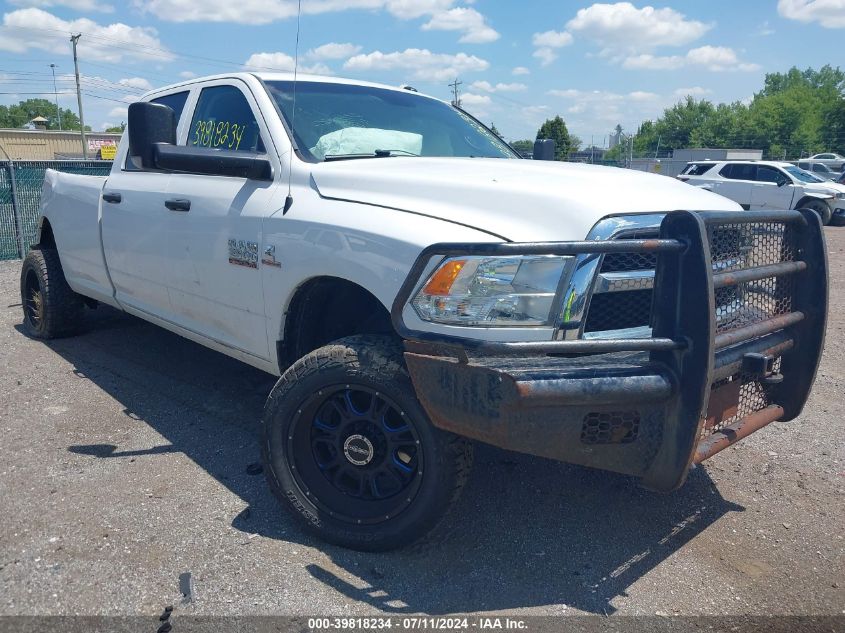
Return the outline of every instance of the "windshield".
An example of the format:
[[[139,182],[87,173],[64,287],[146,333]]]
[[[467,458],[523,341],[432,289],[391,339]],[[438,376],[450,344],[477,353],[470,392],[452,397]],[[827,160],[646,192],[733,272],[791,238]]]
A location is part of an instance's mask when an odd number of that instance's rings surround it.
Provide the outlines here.
[[[804,170],[794,166],[788,166],[783,168],[784,170],[794,178],[802,182],[811,183],[823,183],[827,181],[814,175]]]
[[[293,112],[293,81],[268,81],[268,91],[280,109],[301,151],[315,160],[404,156],[519,158],[508,146],[471,117],[442,102],[409,92],[354,85],[317,82],[296,82],[296,116]]]

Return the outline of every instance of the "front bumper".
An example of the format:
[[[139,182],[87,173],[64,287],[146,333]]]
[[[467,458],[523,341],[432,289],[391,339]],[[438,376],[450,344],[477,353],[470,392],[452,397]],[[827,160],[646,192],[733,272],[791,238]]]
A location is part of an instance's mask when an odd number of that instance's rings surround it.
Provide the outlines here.
[[[419,399],[436,427],[508,449],[640,477],[647,487],[669,491],[682,484],[691,465],[705,459],[774,420],[790,420],[800,413],[812,387],[823,345],[827,308],[827,260],[821,225],[816,213],[800,211],[720,213],[678,211],[666,214],[658,239],[534,244],[443,244],[429,247],[419,257],[391,310],[395,328],[406,341],[406,362]],[[518,343],[493,343],[409,330],[402,315],[432,258],[458,255],[559,254],[657,252],[650,338],[600,339]],[[729,317],[718,312],[728,291],[735,306]]]

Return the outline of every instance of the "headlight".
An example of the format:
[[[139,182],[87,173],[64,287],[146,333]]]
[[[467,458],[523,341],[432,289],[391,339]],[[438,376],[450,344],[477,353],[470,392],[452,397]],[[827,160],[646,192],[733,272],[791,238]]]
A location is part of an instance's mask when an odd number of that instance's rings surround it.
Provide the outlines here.
[[[835,199],[845,199],[845,192],[837,192],[835,197],[837,198]]]
[[[551,313],[560,280],[569,257],[547,256],[520,256],[516,257],[466,257],[445,259],[430,277],[411,303],[422,320],[453,325],[510,326],[547,326],[552,320]]]

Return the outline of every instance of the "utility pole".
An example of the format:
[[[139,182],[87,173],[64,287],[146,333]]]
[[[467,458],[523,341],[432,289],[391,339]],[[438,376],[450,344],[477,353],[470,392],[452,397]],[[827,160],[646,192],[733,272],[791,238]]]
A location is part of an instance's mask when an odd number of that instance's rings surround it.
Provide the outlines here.
[[[75,35],[71,35],[70,40],[72,43],[76,85],[78,104],[81,132],[82,147],[83,153],[83,158],[87,160],[88,156],[87,147],[87,142],[85,134],[85,128],[81,95],[80,80],[77,52],[77,42],[81,36],[81,32]]]
[[[459,108],[461,107],[461,103],[459,91],[459,87],[463,83],[456,78],[454,82],[448,85],[453,89],[453,98],[452,105]]]
[[[57,93],[57,88],[56,84],[55,71],[56,65],[52,63],[50,65],[53,76],[54,90],[54,96],[57,109],[57,113],[59,130],[62,131],[61,114],[58,102]]]

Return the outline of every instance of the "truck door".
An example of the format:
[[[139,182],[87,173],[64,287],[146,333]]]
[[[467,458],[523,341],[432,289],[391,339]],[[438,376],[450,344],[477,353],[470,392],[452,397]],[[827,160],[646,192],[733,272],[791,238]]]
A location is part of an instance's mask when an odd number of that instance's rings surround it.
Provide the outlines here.
[[[760,164],[757,168],[755,183],[752,188],[752,208],[759,209],[791,209],[794,192],[791,179],[784,173],[775,167]]]
[[[102,238],[105,257],[117,300],[126,307],[169,320],[172,314],[167,287],[166,244],[169,216],[164,204],[170,177],[170,173],[140,170],[129,161],[125,147],[129,144],[125,139],[121,145],[121,152],[103,190],[102,215]],[[190,91],[182,91],[163,96],[152,101],[169,105],[180,118]]]
[[[264,359],[270,358],[260,270],[262,219],[271,211],[283,205],[284,191],[279,201],[274,198],[280,190],[277,182],[259,181],[238,177],[173,173],[170,178],[165,203],[168,207],[167,249],[169,258],[168,293],[178,324],[228,346]],[[228,79],[208,83],[201,90],[182,144],[240,151],[265,153],[269,134],[250,91],[242,81]],[[278,156],[271,154],[275,174],[279,174]]]

